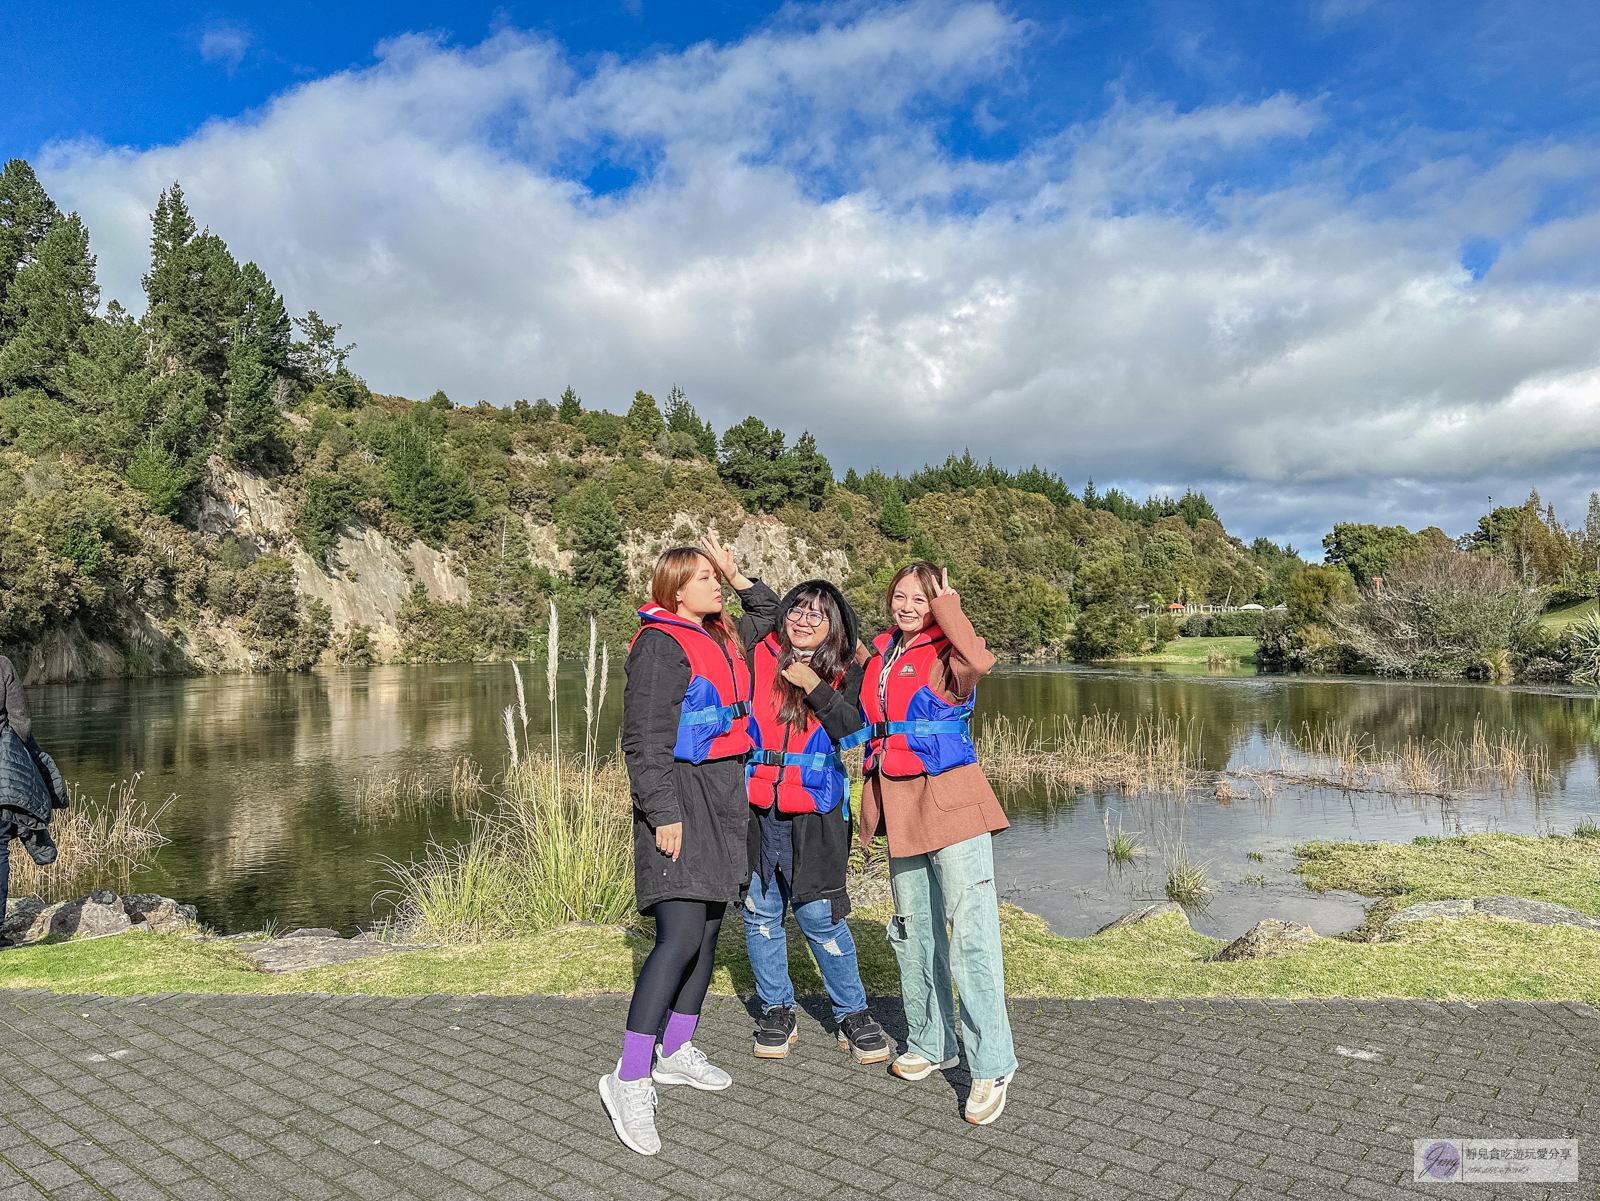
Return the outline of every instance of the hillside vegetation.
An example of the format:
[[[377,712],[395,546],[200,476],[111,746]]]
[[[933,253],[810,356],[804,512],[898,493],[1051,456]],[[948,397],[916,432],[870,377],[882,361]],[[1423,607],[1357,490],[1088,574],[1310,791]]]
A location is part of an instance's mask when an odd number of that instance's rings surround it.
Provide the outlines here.
[[[713,521],[781,585],[815,572],[838,580],[872,621],[883,619],[878,593],[896,565],[920,555],[947,565],[979,628],[1002,655],[1060,654],[1076,621],[1079,654],[1144,646],[1137,608],[1183,599],[1275,602],[1301,560],[1263,541],[1250,548],[1228,535],[1203,495],[1136,503],[1117,492],[1076,494],[1038,467],[1014,474],[961,456],[907,477],[849,471],[841,484],[807,432],[794,439],[751,416],[718,435],[676,387],[661,401],[641,390],[609,413],[566,390],[556,399],[458,407],[443,390],[420,402],[373,393],[349,365],[354,348],[317,312],[293,318],[262,268],[236,260],[221,237],[200,226],[176,183],[156,200],[142,317],[100,297],[87,227],[55,206],[24,161],[12,160],[0,178],[0,642],[36,679],[238,668],[295,669],[323,660],[444,660],[523,654],[542,633],[551,601],[568,617],[598,616],[614,644],[628,637],[654,552],[693,538]]]

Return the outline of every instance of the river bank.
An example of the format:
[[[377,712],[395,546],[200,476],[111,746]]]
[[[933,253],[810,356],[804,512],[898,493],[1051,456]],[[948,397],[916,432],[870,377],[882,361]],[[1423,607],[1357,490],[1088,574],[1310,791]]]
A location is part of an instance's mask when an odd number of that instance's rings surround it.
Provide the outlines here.
[[[1346,888],[1375,899],[1371,919],[1354,937],[1318,937],[1258,959],[1223,963],[1212,958],[1230,943],[1193,930],[1183,912],[1160,912],[1125,927],[1082,938],[1057,936],[1043,919],[1011,904],[1001,907],[1008,990],[1013,996],[1246,997],[1407,997],[1437,999],[1600,1000],[1600,931],[1564,924],[1538,924],[1478,912],[1379,926],[1401,906],[1447,899],[1526,897],[1600,917],[1600,837],[1584,830],[1569,836],[1474,835],[1401,846],[1381,843],[1309,844],[1296,849],[1307,888]],[[435,947],[278,975],[265,975],[236,939],[199,940],[178,935],[138,934],[18,948],[0,953],[0,982],[6,987],[123,996],[172,992],[369,994],[386,996],[509,994],[581,995],[627,991],[652,941],[647,922],[634,926],[573,925],[525,937]],[[876,996],[899,992],[898,971],[883,929],[892,907],[886,902],[858,910],[850,920],[867,989]],[[754,984],[737,925],[720,941],[712,992],[748,996]],[[799,994],[822,992],[815,966],[791,922],[789,966]]]

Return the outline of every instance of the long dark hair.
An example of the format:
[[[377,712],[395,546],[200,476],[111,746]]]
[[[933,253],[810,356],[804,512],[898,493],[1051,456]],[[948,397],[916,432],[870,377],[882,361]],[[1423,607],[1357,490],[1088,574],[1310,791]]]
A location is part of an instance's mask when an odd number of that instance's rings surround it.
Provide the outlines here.
[[[834,685],[846,670],[854,651],[840,606],[831,591],[816,589],[794,595],[789,609],[814,606],[827,616],[828,636],[810,653],[809,666],[825,684]],[[779,698],[778,720],[796,729],[803,727],[808,717],[802,689],[782,677],[782,671],[798,660],[799,655],[790,641],[786,609],[775,631],[780,648],[774,684],[775,691]]]

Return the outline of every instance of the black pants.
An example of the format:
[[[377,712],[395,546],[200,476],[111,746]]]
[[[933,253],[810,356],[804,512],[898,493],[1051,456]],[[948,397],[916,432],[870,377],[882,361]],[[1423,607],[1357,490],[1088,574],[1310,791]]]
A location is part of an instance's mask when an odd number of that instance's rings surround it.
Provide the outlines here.
[[[8,900],[9,878],[9,863],[11,839],[15,836],[15,830],[11,823],[0,823],[0,929],[3,929],[4,921]],[[0,932],[0,939],[5,936]]]
[[[699,1014],[713,972],[715,948],[727,905],[722,902],[672,900],[657,902],[652,908],[656,926],[656,943],[638,975],[626,1025],[628,1031],[657,1037],[669,1011],[685,1014]]]

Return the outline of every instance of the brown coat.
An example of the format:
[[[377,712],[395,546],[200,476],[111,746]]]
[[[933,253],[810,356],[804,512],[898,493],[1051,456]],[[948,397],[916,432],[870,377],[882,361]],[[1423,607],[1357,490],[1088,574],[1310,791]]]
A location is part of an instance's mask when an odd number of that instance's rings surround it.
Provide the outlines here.
[[[974,837],[1007,829],[1009,821],[978,763],[948,770],[936,776],[890,777],[874,772],[863,788],[859,837],[864,846],[875,836],[886,835],[892,858],[929,853]],[[931,601],[931,616],[950,643],[929,674],[929,687],[944,699],[956,704],[970,697],[979,679],[991,670],[996,661],[960,608],[959,597],[951,593]],[[863,689],[878,687],[876,678],[863,680]],[[860,647],[857,658],[871,653]]]

